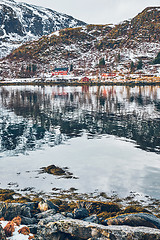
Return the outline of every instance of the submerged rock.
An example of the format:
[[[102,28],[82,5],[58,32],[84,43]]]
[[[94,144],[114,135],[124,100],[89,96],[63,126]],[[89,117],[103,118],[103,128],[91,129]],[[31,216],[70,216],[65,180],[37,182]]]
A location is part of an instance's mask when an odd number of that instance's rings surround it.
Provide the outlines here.
[[[138,213],[134,214],[126,214],[115,217],[108,219],[104,220],[103,224],[106,225],[126,225],[135,227],[138,226],[143,226],[152,228],[156,228],[160,229],[160,219],[155,216],[151,214],[143,213]]]
[[[69,172],[67,167],[63,168],[53,165],[51,165],[47,167],[42,167],[40,173],[46,173],[50,174],[64,178],[70,178],[77,179],[77,177],[73,176],[73,173]]]
[[[54,165],[49,165],[51,166],[45,167],[43,168],[44,172],[55,175],[62,176],[60,175],[65,175],[66,173],[64,169],[63,171],[63,169],[59,167]]]

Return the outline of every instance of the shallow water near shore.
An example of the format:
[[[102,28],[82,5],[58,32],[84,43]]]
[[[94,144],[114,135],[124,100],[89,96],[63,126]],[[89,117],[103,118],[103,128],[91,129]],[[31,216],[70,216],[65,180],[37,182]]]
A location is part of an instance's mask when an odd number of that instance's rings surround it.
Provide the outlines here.
[[[160,188],[159,184],[160,180],[160,86],[155,86],[131,87],[127,86],[71,87],[49,86],[40,87],[36,86],[9,86],[0,88],[0,103],[1,107],[0,120],[0,187],[13,189],[21,193],[34,192],[42,192],[52,194],[55,189],[62,189],[66,190],[74,188],[81,193],[105,192],[110,195],[116,192],[120,197],[128,196],[131,191],[141,194],[143,196],[148,195],[154,198],[160,198],[159,192]],[[46,167],[53,164],[65,170],[65,166],[73,174],[71,178],[66,178],[62,176],[55,176],[41,171],[41,167]]]

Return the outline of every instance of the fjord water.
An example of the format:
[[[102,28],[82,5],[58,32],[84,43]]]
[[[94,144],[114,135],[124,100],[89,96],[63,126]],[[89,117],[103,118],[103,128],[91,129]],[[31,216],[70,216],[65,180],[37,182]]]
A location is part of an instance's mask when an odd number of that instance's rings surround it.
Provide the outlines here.
[[[52,189],[59,188],[67,190],[74,187],[81,193],[90,193],[95,191],[104,192],[111,194],[114,190],[121,196],[126,196],[132,191],[153,197],[159,198],[160,183],[160,86],[138,86],[134,87],[124,86],[103,86],[99,87],[95,86],[91,87],[87,86],[72,87],[52,86],[8,86],[0,88],[0,103],[1,107],[0,116],[0,187],[13,189],[20,191],[31,189],[36,192],[42,191],[52,194]],[[62,168],[67,167],[71,173],[73,173],[74,178],[64,178],[45,173],[41,173],[41,168],[46,167],[53,164]]]

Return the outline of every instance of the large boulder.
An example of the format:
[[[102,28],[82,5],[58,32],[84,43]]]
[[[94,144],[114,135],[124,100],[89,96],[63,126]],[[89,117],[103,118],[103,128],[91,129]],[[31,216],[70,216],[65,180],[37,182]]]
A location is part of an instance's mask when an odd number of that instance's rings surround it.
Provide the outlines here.
[[[134,214],[126,214],[115,217],[108,219],[104,220],[103,224],[106,225],[126,225],[135,227],[138,226],[143,226],[147,227],[156,228],[160,229],[160,219],[155,216],[151,214],[143,213],[138,213]]]
[[[160,230],[151,228],[141,227],[119,226],[104,226],[99,224],[84,222],[86,221],[71,219],[64,219],[64,220],[53,222],[48,223],[45,227],[40,228],[37,233],[36,240],[43,240],[41,239],[49,240],[53,240],[64,239],[62,240],[71,239],[79,239],[77,240],[85,239],[96,240],[100,239],[107,240],[112,239],[116,240],[129,239],[139,239],[156,240],[160,239]]]
[[[56,214],[56,210],[55,209],[51,209],[37,214],[34,216],[38,219],[42,219],[46,218],[50,216],[52,216]]]

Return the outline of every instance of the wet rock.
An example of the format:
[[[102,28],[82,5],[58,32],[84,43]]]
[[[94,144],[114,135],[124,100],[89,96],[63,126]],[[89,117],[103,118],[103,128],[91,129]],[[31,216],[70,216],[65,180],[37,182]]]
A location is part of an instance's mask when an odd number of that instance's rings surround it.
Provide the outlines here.
[[[37,236],[36,235],[34,239],[37,240],[81,240],[76,238],[75,238],[69,235],[70,234],[60,233],[53,233],[53,234],[48,231],[48,233],[47,235],[44,228],[43,231],[44,229],[44,234]],[[43,237],[44,235],[45,237],[45,238]]]
[[[46,200],[44,201],[39,202],[38,207],[38,208],[41,212],[46,211],[50,209],[53,209],[57,212],[59,209],[59,207],[51,202],[52,201]]]
[[[98,224],[99,223],[99,219],[96,214],[92,215],[82,220],[93,223],[97,223]]]
[[[44,212],[39,213],[35,215],[37,219],[47,218],[48,217],[56,214],[56,210],[55,209],[51,209],[49,210],[48,210]]]
[[[138,226],[143,226],[152,228],[156,228],[160,229],[160,219],[151,214],[143,213],[137,213],[135,214],[126,214],[122,215],[112,218],[104,220],[103,224],[106,225],[126,225],[135,227]]]
[[[0,239],[2,240],[6,240],[5,232],[0,224]]]
[[[74,218],[74,214],[70,212],[65,213],[67,212],[62,212],[64,213],[60,213],[62,214],[66,217],[70,218]]]
[[[37,239],[53,240],[54,239],[58,240],[57,235],[58,233],[59,235],[59,239],[64,239],[66,238],[61,238],[62,234],[67,234],[68,238],[68,239],[72,239],[71,236],[75,239],[82,240],[80,239],[101,240],[107,240],[112,239],[116,240],[129,239],[139,239],[156,240],[160,239],[160,230],[156,229],[149,228],[143,227],[118,226],[104,226],[99,224],[91,223],[90,223],[80,220],[67,219],[65,220],[55,222],[51,222],[46,225],[45,228],[39,228],[36,240]]]
[[[38,202],[27,202],[29,203],[24,203],[23,206],[29,207],[31,211],[37,208],[38,208]]]
[[[35,224],[37,222],[35,218],[30,218],[22,216],[21,215],[21,220],[22,224],[27,225]]]
[[[74,218],[77,219],[83,219],[89,216],[89,211],[87,209],[83,208],[76,208],[78,209],[74,209]]]
[[[37,232],[38,226],[35,224],[31,225],[28,225],[28,229],[29,228],[31,233],[33,234],[37,234]]]
[[[41,219],[38,223],[39,225],[44,226],[50,222],[56,222],[57,221],[66,219],[67,218],[62,215],[63,214],[58,213],[54,215],[49,215],[48,217]]]
[[[7,219],[8,221],[12,220],[15,216],[16,217],[21,215],[21,205],[19,204],[2,203],[1,203],[0,204],[0,217],[4,217],[6,221]]]
[[[0,203],[0,218],[3,217],[4,217],[6,221],[7,220],[9,221],[18,216],[20,216],[31,217],[31,211],[30,206],[29,208],[27,204],[11,203]]]
[[[30,207],[29,207],[25,205],[21,207],[21,215],[26,217],[31,218],[32,216],[31,215],[31,211]]]

